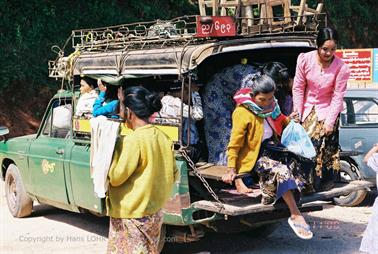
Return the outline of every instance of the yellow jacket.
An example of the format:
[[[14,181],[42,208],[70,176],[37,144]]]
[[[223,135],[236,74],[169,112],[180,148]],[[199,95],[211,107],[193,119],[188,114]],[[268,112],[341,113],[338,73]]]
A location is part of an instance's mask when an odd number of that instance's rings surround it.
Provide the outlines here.
[[[228,167],[236,169],[237,173],[246,173],[251,171],[255,165],[258,157],[262,141],[264,130],[264,119],[255,115],[249,110],[241,105],[236,107],[232,115],[232,128],[230,140],[227,148],[228,162]],[[266,118],[273,130],[275,135],[280,136],[284,127],[288,124],[289,118],[282,114],[280,114],[278,118],[274,120],[270,117]]]
[[[151,125],[147,125],[137,129],[132,133],[119,139],[116,145],[111,167],[108,174],[109,182],[109,187],[107,199],[106,198],[108,216],[115,218],[139,218],[153,214],[163,207],[166,201],[170,196],[177,171],[172,142],[163,132]]]
[[[228,164],[228,168],[235,168],[238,173],[243,173],[250,172],[256,163],[262,141],[263,133],[263,123],[264,119],[260,117],[256,117],[251,111],[247,109],[243,106],[237,106],[232,115],[232,128],[230,140],[227,148]]]

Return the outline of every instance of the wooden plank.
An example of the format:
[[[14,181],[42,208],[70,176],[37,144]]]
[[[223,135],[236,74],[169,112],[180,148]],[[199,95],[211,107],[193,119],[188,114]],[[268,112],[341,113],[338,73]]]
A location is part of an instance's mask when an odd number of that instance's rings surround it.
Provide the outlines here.
[[[306,0],[301,0],[299,7],[297,21],[296,20],[297,25],[301,24],[303,19],[303,15],[305,10],[306,2]]]
[[[265,4],[267,0],[243,0],[241,1],[243,6],[257,5],[264,4]]]
[[[323,7],[323,3],[318,3],[316,10],[317,14],[320,14],[322,11]]]
[[[224,209],[221,210],[221,208],[218,203],[210,201],[203,200],[192,203],[193,208],[205,210],[231,216],[236,216],[256,213],[267,212],[271,212],[279,210],[289,210],[285,203],[279,203],[275,205],[269,205],[255,204],[243,207],[239,207],[232,205],[224,204]],[[322,205],[314,203],[303,207],[297,207],[302,211],[308,212],[311,211],[317,211],[322,210]]]
[[[206,16],[206,8],[205,1],[203,0],[198,0],[198,4],[201,17],[202,16]]]
[[[220,15],[222,16],[226,16],[227,14],[227,9],[224,7],[227,7],[226,0],[220,0],[220,2],[219,7],[221,8]]]
[[[227,173],[227,166],[223,166],[216,165],[201,169],[201,167],[198,168],[199,171],[202,176],[208,179],[214,179],[212,180],[222,181],[222,176]],[[237,178],[241,178],[247,175],[249,175],[245,173],[243,173],[237,175]],[[192,172],[194,171],[189,171],[189,175],[194,176],[196,175]]]
[[[302,203],[306,203],[315,201],[320,200],[324,200],[332,198],[338,196],[342,195],[346,195],[354,191],[370,188],[370,187],[374,186],[374,184],[368,181],[358,180],[354,181],[352,181],[348,184],[345,184],[345,186],[331,189],[332,190],[321,192],[316,193],[306,196],[302,197],[301,202]]]
[[[291,18],[289,2],[286,0],[268,0],[267,3],[267,11],[268,23],[271,25],[276,26],[274,25],[279,25],[291,23]],[[274,16],[273,8],[276,6],[281,6],[283,10],[283,16],[284,16],[282,21],[276,21],[273,19],[277,17]]]
[[[263,205],[259,203],[246,204],[243,201],[240,205],[234,204],[223,204],[224,208],[223,210],[220,210],[220,206],[217,202],[205,200],[203,200],[192,203],[192,207],[196,208],[228,215],[234,216],[253,213],[273,211],[276,209],[287,209],[287,206],[283,203],[278,203],[274,205]],[[302,206],[307,208],[313,205],[319,206],[319,203],[315,204],[310,204],[310,202],[318,201],[328,199],[333,197],[347,194],[354,191],[371,187],[373,183],[366,181],[353,181],[340,188],[335,188],[329,191],[317,193],[302,197],[301,202]],[[251,197],[251,203],[253,200]]]
[[[213,16],[217,16],[219,12],[218,11],[218,0],[212,0],[212,11],[213,15],[212,13]]]
[[[192,203],[192,207],[205,210],[233,216],[259,212],[272,211],[276,209],[273,205],[269,205],[255,204],[247,206],[240,207],[233,205],[227,204],[223,204],[224,208],[224,209],[220,211],[220,207],[216,202],[204,200],[203,200]]]
[[[222,180],[222,176],[227,173],[227,167],[225,166],[219,166],[215,165],[201,170],[201,168],[199,168],[199,170],[202,176],[206,178],[220,181]],[[190,171],[189,174],[193,176],[194,176],[194,173]]]

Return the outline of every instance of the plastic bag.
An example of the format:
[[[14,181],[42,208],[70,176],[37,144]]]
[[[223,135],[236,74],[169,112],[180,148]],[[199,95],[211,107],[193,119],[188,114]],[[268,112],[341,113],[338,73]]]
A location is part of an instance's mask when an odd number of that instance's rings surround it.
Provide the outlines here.
[[[71,124],[72,108],[71,104],[68,104],[60,106],[54,108],[53,111],[53,126],[56,128],[70,128]]]
[[[306,158],[310,159],[316,156],[316,152],[310,138],[304,129],[300,124],[293,121],[291,121],[282,133],[281,142],[288,150],[296,154]]]

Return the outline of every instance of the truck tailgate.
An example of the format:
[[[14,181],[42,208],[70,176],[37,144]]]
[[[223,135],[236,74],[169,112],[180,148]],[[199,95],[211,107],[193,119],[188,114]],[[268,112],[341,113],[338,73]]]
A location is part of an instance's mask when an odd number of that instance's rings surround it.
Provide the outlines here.
[[[241,202],[223,203],[223,207],[218,203],[214,201],[204,200],[197,201],[192,203],[193,208],[205,210],[227,215],[234,216],[243,215],[253,213],[266,212],[273,211],[279,209],[288,209],[285,203],[279,202],[274,205],[263,205],[259,203],[253,202],[253,199],[251,197],[251,202],[247,203],[245,201]],[[371,182],[359,180],[353,181],[340,187],[334,188],[328,191],[320,192],[304,196],[301,198],[299,206],[300,210],[304,210],[308,211],[313,210],[319,210],[319,203],[310,204],[312,203],[310,202],[326,200],[336,196],[345,195],[351,192],[356,191],[362,189],[367,189],[373,186]]]

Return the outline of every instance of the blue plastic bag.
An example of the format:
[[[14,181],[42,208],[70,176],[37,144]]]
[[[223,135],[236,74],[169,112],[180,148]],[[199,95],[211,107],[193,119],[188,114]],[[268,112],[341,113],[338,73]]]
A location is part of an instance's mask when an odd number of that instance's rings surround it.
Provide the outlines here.
[[[291,121],[286,127],[282,133],[281,142],[288,150],[296,154],[306,158],[310,159],[316,156],[316,152],[310,138],[303,127],[298,123]]]

